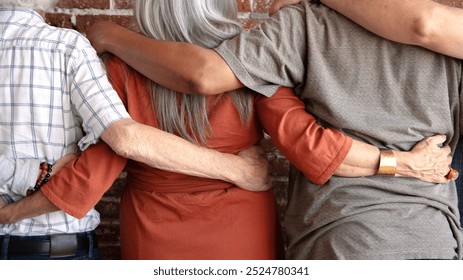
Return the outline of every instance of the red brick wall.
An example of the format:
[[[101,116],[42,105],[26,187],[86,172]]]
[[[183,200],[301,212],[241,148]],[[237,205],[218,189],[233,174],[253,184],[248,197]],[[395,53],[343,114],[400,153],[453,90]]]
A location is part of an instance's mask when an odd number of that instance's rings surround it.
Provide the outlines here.
[[[90,25],[97,20],[107,20],[114,21],[125,26],[129,25],[131,21],[131,7],[132,0],[60,0],[56,9],[47,15],[47,20],[54,25],[77,30],[85,34],[86,27]],[[96,207],[101,213],[102,222],[97,231],[100,237],[100,246],[103,259],[119,259],[120,255],[118,228],[119,195],[126,179],[124,172],[113,186],[106,194]],[[287,161],[274,147],[268,138],[264,144],[271,164],[272,178],[280,207],[284,208],[286,201],[286,197],[285,188],[288,182],[287,175],[289,165]],[[237,0],[240,11],[240,18],[245,26],[251,25],[266,17],[266,13],[272,0]],[[439,0],[443,3],[463,8],[463,0]]]

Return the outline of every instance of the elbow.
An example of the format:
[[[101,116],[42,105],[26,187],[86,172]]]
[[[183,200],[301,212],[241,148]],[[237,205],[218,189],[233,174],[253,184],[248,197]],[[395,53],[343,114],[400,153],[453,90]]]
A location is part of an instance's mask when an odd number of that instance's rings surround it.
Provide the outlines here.
[[[205,62],[200,64],[203,66],[198,67],[193,75],[191,75],[187,81],[189,90],[189,93],[203,95],[215,95],[221,93],[217,85],[214,81],[213,74],[214,72],[213,67],[209,62]]]
[[[189,93],[204,95],[216,95],[234,89],[235,85],[230,85],[231,81],[233,81],[234,75],[228,65],[219,54],[212,50],[202,49],[196,53],[190,62],[191,64],[191,70],[186,74],[187,88],[189,89]]]
[[[109,146],[110,146],[114,153],[115,153],[119,156],[126,158],[133,158],[135,154],[135,151],[136,145],[132,145],[129,143],[136,143],[133,137],[133,136],[128,135],[131,133],[130,129],[127,129],[127,133],[120,135],[119,135],[112,140]]]
[[[439,17],[438,13],[438,8],[432,8],[424,10],[415,17],[414,18],[411,24],[412,28],[411,28],[412,40],[414,44],[427,48],[431,47],[435,44],[438,39],[438,24],[437,22]]]
[[[192,94],[203,95],[213,95],[218,93],[214,91],[214,87],[211,84],[209,80],[208,75],[204,72],[199,72],[188,80],[188,87],[189,91],[188,92]]]
[[[125,158],[128,158],[134,153],[133,149],[137,146],[129,144],[134,142],[134,138],[138,132],[134,131],[137,123],[131,119],[126,119],[113,123],[101,136],[102,139],[116,154]]]
[[[128,146],[126,145],[122,145],[122,141],[116,141],[117,143],[113,145],[111,145],[112,150],[118,155],[125,158],[129,158],[132,153],[130,151]]]

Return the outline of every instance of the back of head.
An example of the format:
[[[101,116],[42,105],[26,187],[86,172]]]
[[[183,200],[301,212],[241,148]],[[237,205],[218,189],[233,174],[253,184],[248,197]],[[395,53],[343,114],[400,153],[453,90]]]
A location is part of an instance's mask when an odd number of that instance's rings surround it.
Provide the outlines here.
[[[139,31],[146,36],[154,39],[192,43],[207,48],[214,48],[218,46],[225,40],[235,37],[241,30],[241,26],[237,20],[237,7],[236,0],[135,0],[134,15]],[[181,95],[182,101],[179,109],[177,99],[176,92],[151,82],[153,106],[161,129],[173,133],[177,133],[188,141],[205,143],[207,136],[211,131],[206,112],[206,100],[204,96],[190,95]],[[251,114],[250,94],[242,93],[232,93],[231,97],[243,121],[248,120]],[[191,136],[189,130],[193,132]]]
[[[237,9],[236,0],[135,0],[134,15],[139,29],[145,35],[157,39],[173,41],[193,43],[208,48],[213,48],[219,45],[223,41],[237,35],[241,30],[241,26],[237,21]]]
[[[0,7],[11,7],[26,8],[45,11],[54,7],[58,1],[59,0],[0,0]]]

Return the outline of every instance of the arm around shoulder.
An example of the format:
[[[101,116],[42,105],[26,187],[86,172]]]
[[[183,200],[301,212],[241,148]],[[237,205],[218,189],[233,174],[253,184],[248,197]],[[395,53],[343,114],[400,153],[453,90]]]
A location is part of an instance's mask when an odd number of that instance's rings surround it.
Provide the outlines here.
[[[214,95],[239,88],[243,86],[219,54],[213,50],[204,48],[193,44],[182,42],[173,42],[153,39],[113,23],[107,22],[98,22],[87,29],[87,37],[98,52],[109,52],[115,55],[136,70],[160,85],[181,92],[206,95]]]
[[[444,5],[431,0],[345,0],[341,1],[335,0],[323,0],[320,2],[341,13],[352,20],[373,32],[388,39],[402,43],[416,45],[424,47],[440,53],[459,58],[463,58],[463,22],[463,9]]]

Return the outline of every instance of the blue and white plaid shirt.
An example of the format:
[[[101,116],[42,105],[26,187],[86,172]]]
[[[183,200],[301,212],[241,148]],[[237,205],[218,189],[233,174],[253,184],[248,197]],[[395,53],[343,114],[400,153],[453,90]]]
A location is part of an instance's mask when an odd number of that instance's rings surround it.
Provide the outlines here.
[[[52,27],[46,24],[41,16],[33,10],[0,8],[0,158],[5,165],[26,160],[33,166],[40,161],[54,162],[68,153],[84,149],[96,141],[108,126],[114,122],[129,117],[122,103],[108,81],[104,67],[94,50],[84,36],[73,30]],[[37,235],[79,232],[93,230],[100,222],[98,211],[92,210],[81,221],[60,211],[8,225],[0,225],[0,235],[8,234],[15,235]],[[21,176],[9,176],[0,180],[0,194],[5,200],[15,201],[24,196],[28,186],[18,185],[14,178],[27,177],[28,171],[37,179],[38,165],[32,170],[19,170],[17,163],[15,172],[22,172]],[[30,169],[26,163],[23,169]]]

